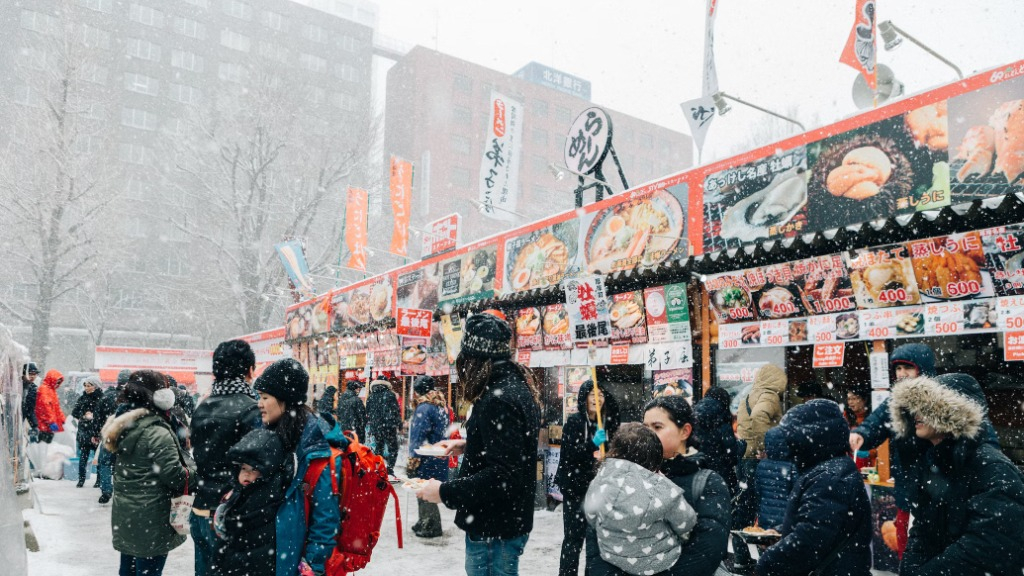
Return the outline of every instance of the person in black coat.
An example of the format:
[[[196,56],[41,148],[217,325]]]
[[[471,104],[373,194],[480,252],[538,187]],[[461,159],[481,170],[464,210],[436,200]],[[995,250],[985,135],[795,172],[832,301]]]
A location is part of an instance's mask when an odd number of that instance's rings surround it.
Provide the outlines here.
[[[179,384],[175,390],[176,400],[176,405],[180,407],[186,416],[191,419],[194,413],[196,405],[192,396],[184,385]]]
[[[316,408],[319,413],[327,415],[333,420],[335,412],[335,401],[337,394],[337,388],[332,385],[326,387],[323,394],[316,403]]]
[[[337,423],[343,431],[352,430],[361,440],[366,435],[367,419],[366,408],[359,394],[363,386],[359,381],[351,380],[346,385],[346,391],[339,397],[337,409]]]
[[[237,469],[226,453],[251,431],[262,426],[255,393],[250,385],[255,369],[255,356],[249,344],[240,339],[220,343],[213,354],[213,371],[215,380],[209,397],[198,405],[191,420],[193,453],[197,469],[197,487],[191,519],[191,533],[195,546],[196,574],[204,574],[212,568],[216,553],[217,541],[213,529],[211,515],[234,483]]]
[[[457,478],[443,483],[432,479],[416,494],[421,499],[441,503],[457,511],[455,523],[466,532],[466,570],[468,574],[518,574],[518,560],[532,531],[537,474],[538,443],[540,423],[539,393],[530,371],[512,360],[512,332],[507,324],[487,312],[471,316],[466,322],[461,351],[455,364],[466,401],[473,402],[472,414],[466,422],[467,440],[444,440],[437,445],[448,447],[449,454],[464,453],[464,459]]]
[[[221,543],[217,550],[215,576],[274,576],[276,572],[276,516],[294,472],[292,460],[285,451],[280,434],[261,428],[252,431],[228,451],[227,458],[240,468],[234,487],[216,511],[215,520],[216,531]]]
[[[78,427],[76,437],[79,453],[79,475],[77,487],[82,488],[86,480],[89,458],[98,448],[101,428],[106,419],[100,420],[99,408],[104,393],[99,388],[99,379],[95,376],[89,376],[83,383],[84,392],[78,399],[72,412],[72,416],[77,419]]]
[[[1024,532],[1024,475],[1000,450],[983,440],[983,425],[986,413],[983,394],[976,380],[965,374],[946,374],[935,378],[921,377],[905,381],[893,389],[889,405],[891,421],[896,435],[895,448],[910,476],[907,488],[914,519],[900,569],[901,576],[945,576],[1020,575],[1024,566],[1024,549],[1021,545],[1021,536]]]
[[[38,387],[35,383],[38,373],[38,368],[34,362],[29,362],[23,366],[22,383],[22,415],[28,424],[29,428],[29,441],[34,443],[38,441],[38,423],[35,414]]]
[[[725,389],[713,386],[694,407],[696,422],[695,436],[701,451],[707,459],[708,467],[724,479],[733,497],[739,492],[739,483],[737,475],[737,466],[743,455],[742,442],[736,438],[732,425],[733,418],[730,409],[731,397]]]
[[[790,499],[781,531],[782,539],[767,549],[757,561],[756,576],[804,576],[812,572],[821,576],[869,576],[872,562],[871,554],[872,522],[870,503],[859,471],[849,453],[848,438],[849,428],[839,405],[829,400],[816,399],[791,409],[783,418],[778,427],[783,435],[800,477]]]
[[[759,495],[758,525],[766,529],[780,530],[788,507],[790,495],[798,477],[794,465],[790,462],[789,450],[782,430],[777,427],[768,431],[765,436],[766,457],[758,463],[755,482]]]
[[[394,477],[394,467],[397,460],[399,447],[398,440],[398,430],[401,425],[401,413],[397,398],[390,382],[383,380],[377,380],[370,383],[370,390],[367,401],[366,410],[369,432],[373,437],[373,449],[376,454],[384,456],[386,462],[388,474]]]
[[[609,442],[619,426],[619,410],[618,403],[612,394],[599,385],[597,399],[593,393],[594,385],[590,380],[580,387],[577,398],[577,412],[569,416],[563,428],[559,464],[555,479],[563,497],[563,540],[561,551],[559,576],[574,576],[578,574],[579,557],[585,541],[587,525],[582,506],[588,488],[596,473],[597,459],[593,456],[602,438],[594,438],[597,431],[596,402],[600,400],[604,429],[604,441]]]

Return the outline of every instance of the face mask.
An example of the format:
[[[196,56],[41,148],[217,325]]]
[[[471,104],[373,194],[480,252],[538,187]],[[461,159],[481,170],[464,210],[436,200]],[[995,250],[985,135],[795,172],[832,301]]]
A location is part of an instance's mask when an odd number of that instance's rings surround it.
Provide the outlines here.
[[[153,393],[153,402],[156,407],[162,410],[168,410],[175,404],[175,396],[172,390],[168,388],[163,388]]]

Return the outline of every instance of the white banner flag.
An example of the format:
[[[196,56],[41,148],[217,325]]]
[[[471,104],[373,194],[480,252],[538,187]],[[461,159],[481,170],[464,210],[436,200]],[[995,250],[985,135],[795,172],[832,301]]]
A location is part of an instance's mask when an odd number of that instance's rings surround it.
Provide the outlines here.
[[[714,54],[714,25],[718,0],[706,0],[705,42],[704,53],[704,63],[703,74],[702,95],[706,97],[716,94],[719,90]]]
[[[713,99],[709,94],[702,97],[682,103],[681,106],[689,124],[692,137],[699,150],[701,150],[704,144],[705,138],[711,123],[717,112]]]
[[[490,120],[483,153],[480,174],[480,200],[484,215],[497,220],[512,221],[517,204],[523,107],[520,103],[497,92],[492,92],[490,102]]]

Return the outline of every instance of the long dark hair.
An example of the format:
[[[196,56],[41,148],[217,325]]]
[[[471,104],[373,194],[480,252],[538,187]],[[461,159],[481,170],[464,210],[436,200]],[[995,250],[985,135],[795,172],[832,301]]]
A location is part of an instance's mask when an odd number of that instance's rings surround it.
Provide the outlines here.
[[[510,360],[497,361],[493,359],[470,357],[460,353],[456,360],[456,369],[459,381],[463,383],[463,397],[466,402],[473,403],[482,396],[486,388],[490,384],[495,365],[502,363],[506,363],[514,367],[523,378],[535,402],[540,405],[540,391],[532,372],[522,365]]]
[[[266,427],[275,432],[280,436],[286,452],[293,452],[297,449],[306,425],[309,415],[317,415],[307,404],[290,405],[282,401],[284,405],[284,411],[281,417],[274,423]]]
[[[669,418],[678,428],[682,428],[684,425],[689,424],[692,430],[687,442],[688,447],[699,448],[699,441],[697,438],[697,424],[693,408],[687,400],[681,396],[662,396],[652,400],[644,407],[644,413],[656,408],[661,408],[668,414]]]

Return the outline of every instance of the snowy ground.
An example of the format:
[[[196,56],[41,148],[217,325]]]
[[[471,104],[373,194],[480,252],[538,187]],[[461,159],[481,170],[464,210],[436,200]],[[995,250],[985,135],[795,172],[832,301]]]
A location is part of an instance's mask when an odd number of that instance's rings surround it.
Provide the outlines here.
[[[32,485],[37,501],[36,508],[24,512],[39,542],[40,552],[28,552],[29,576],[109,576],[118,572],[119,555],[111,546],[110,504],[98,505],[99,489],[92,488],[91,480],[79,490],[72,481],[35,480]],[[464,533],[453,525],[454,511],[441,507],[445,535],[438,539],[422,540],[412,534],[411,527],[417,518],[416,498],[412,492],[398,486],[404,531],[404,549],[398,550],[393,510],[390,505],[384,521],[381,541],[375,549],[372,563],[358,574],[368,576],[394,576],[396,572],[423,576],[463,574]],[[562,538],[562,518],[560,510],[555,512],[538,511],[535,516],[535,527],[521,562],[521,574],[557,574],[560,545]],[[192,574],[194,568],[192,540],[170,552],[165,574],[172,576]]]

